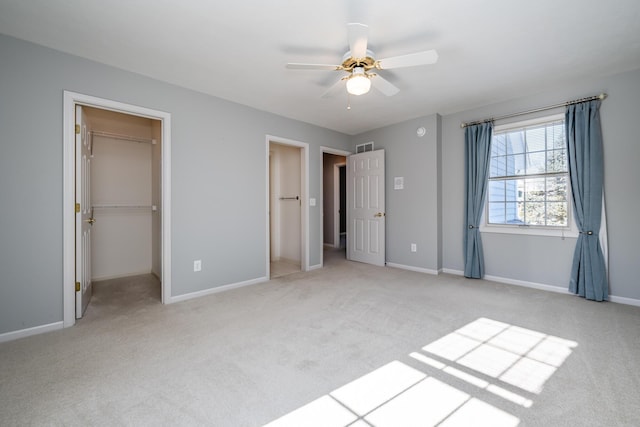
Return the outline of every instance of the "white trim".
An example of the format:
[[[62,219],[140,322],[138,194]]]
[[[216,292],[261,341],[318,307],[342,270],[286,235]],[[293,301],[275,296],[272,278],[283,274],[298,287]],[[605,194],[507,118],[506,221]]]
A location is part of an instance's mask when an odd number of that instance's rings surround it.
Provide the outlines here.
[[[535,126],[535,125],[565,120],[565,113],[558,113],[556,114],[547,115],[532,119],[515,121],[494,126],[494,134],[500,132],[508,131],[509,130]]]
[[[337,155],[346,157],[354,153],[352,153],[352,152],[340,149],[324,146],[320,146],[320,149],[321,153],[325,153]]]
[[[570,294],[567,290],[560,287],[551,285],[543,284],[532,282],[489,275],[485,275],[482,280],[484,280],[513,285],[560,293]],[[444,273],[450,274],[458,276],[464,276],[464,271],[460,270],[451,269],[443,268],[442,271]]]
[[[620,297],[611,295],[609,295],[609,301],[615,303],[623,304],[627,305],[636,306],[640,307],[640,299],[636,299],[624,297]]]
[[[483,221],[480,226],[480,232],[483,233],[509,234],[520,235],[529,235],[550,237],[569,238],[577,239],[579,235],[577,227],[574,225],[575,221],[571,221],[571,227],[567,228],[555,229],[547,227],[525,226],[488,224]]]
[[[170,298],[170,303],[175,303],[197,298],[217,293],[252,285],[263,283],[269,281],[268,277],[261,277],[258,278],[226,285],[216,287],[200,291],[198,291],[173,297]]]
[[[162,143],[162,212],[161,221],[162,237],[161,241],[162,263],[161,280],[162,284],[161,293],[162,303],[167,304],[171,299],[171,114],[162,111],[78,93],[65,90],[63,94],[63,324],[65,328],[75,324],[75,171],[75,105],[79,104],[153,119],[161,121]]]
[[[334,198],[334,248],[340,248],[340,227],[341,223],[340,218],[340,196],[341,198],[340,189],[341,191],[340,182],[340,168],[344,167],[346,172],[346,162],[342,163],[338,163],[334,164],[334,174],[333,178],[334,188],[333,190]],[[345,188],[346,191],[346,185]]]
[[[26,337],[62,329],[64,327],[62,321],[52,323],[29,328],[18,330],[0,334],[0,343],[15,340]]]
[[[561,287],[551,285],[506,278],[497,276],[485,275],[484,280],[488,280],[501,283],[525,287],[570,295],[575,295],[566,289]],[[611,295],[609,295],[609,302],[635,306],[640,306],[640,299],[636,299]],[[442,269],[443,273],[445,273],[459,276],[463,276],[464,272],[460,270],[448,269]]]
[[[579,234],[574,218],[573,206],[571,192],[571,183],[568,182],[568,189],[567,200],[569,208],[568,217],[568,227],[558,227],[527,225],[489,224],[487,220],[487,214],[489,201],[486,199],[483,206],[483,212],[479,229],[480,233],[494,233],[528,235],[547,236],[566,238],[577,238]],[[499,133],[506,133],[510,131],[532,127],[539,125],[557,122],[565,120],[564,113],[558,113],[527,120],[521,120],[495,126],[493,136]],[[530,175],[522,175],[517,178],[526,178]],[[567,171],[567,180],[569,181],[569,175]],[[491,177],[487,179],[491,182]]]
[[[399,264],[394,263],[386,262],[386,266],[388,267],[401,269],[406,270],[423,273],[434,275],[438,275],[439,271],[438,270],[428,269],[417,267]]]
[[[301,163],[302,167],[301,178],[301,261],[301,271],[309,271],[309,169],[309,144],[304,142],[294,140],[275,136],[267,134],[265,138],[266,143],[265,158],[266,169],[265,170],[265,197],[266,237],[265,241],[266,253],[266,277],[270,277],[270,222],[269,205],[270,193],[269,189],[270,177],[269,155],[270,143],[291,146],[301,149]]]
[[[485,275],[483,279],[485,280],[524,287],[536,289],[553,292],[565,294],[570,294],[568,290],[564,288],[557,286],[526,281],[489,275]]]
[[[568,217],[569,227],[550,227],[530,225],[526,226],[499,224],[491,224],[487,223],[486,218],[487,207],[488,200],[485,201],[480,223],[479,232],[484,233],[509,234],[520,235],[529,235],[551,237],[558,237],[562,239],[569,238],[577,239],[579,235],[579,231],[576,223],[574,219],[574,210],[571,195],[571,187],[569,183],[568,199],[569,205],[569,213]]]
[[[323,216],[324,208],[324,173],[323,154],[325,153],[343,156],[346,157],[350,156],[352,153],[348,151],[333,148],[325,146],[320,146],[320,192],[320,207],[322,210],[320,217],[320,265],[323,266],[324,264],[324,256],[323,252],[324,244],[324,220]]]
[[[324,266],[321,264],[315,264],[317,265],[310,266],[308,270],[310,271],[313,270],[320,269]]]

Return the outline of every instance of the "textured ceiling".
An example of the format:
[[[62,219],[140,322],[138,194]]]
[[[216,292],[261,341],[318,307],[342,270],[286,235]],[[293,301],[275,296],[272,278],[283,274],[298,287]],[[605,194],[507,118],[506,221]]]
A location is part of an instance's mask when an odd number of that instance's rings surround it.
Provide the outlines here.
[[[447,114],[503,100],[529,95],[577,80],[640,68],[640,0],[547,0],[527,1],[505,0],[351,0],[325,0],[321,2],[294,0],[247,1],[163,0],[106,1],[102,0],[0,0],[0,32],[5,34],[263,110],[349,134],[353,134],[416,117],[436,113]],[[320,97],[341,76],[340,72],[287,70],[286,62],[339,63],[348,48],[346,23],[357,22],[369,25],[369,46],[379,59],[435,48],[440,60],[434,65],[379,72],[401,90],[391,98],[374,91],[351,99],[351,110],[347,110],[347,95],[344,89],[327,98]]]

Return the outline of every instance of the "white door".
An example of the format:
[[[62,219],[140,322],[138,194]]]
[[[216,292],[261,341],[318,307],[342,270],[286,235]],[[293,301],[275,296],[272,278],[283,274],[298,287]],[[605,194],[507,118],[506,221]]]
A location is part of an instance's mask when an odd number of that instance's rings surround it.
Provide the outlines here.
[[[351,155],[347,159],[347,255],[348,259],[381,266],[385,266],[385,192],[384,149]]]
[[[91,229],[94,221],[91,203],[91,139],[88,133],[86,121],[83,117],[83,111],[82,106],[76,105],[76,132],[75,136],[76,170],[75,178],[76,184],[75,198],[76,204],[76,231],[75,235],[76,281],[76,318],[81,318],[87,307],[92,294],[91,271]]]

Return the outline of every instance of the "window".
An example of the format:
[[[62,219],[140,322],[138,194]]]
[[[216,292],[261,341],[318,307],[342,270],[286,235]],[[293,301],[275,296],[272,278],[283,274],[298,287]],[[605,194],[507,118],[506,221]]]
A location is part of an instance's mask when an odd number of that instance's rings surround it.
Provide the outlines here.
[[[492,138],[489,179],[487,191],[485,218],[485,225],[481,231],[526,232],[533,234],[563,234],[571,228],[570,181],[569,181],[565,138],[564,115],[558,115],[534,121],[523,122],[496,127]],[[531,233],[531,228],[538,231]]]

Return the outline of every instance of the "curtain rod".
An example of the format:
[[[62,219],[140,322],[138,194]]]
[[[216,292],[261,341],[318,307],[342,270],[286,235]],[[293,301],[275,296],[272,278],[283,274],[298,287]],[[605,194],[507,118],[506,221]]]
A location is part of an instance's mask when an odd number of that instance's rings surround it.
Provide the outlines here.
[[[602,93],[599,95],[579,99],[558,104],[533,109],[516,113],[509,114],[488,119],[469,122],[465,123],[461,123],[461,128],[464,128],[468,126],[510,118],[537,112],[544,111],[557,108],[598,99],[603,100],[607,97],[607,93]]]

